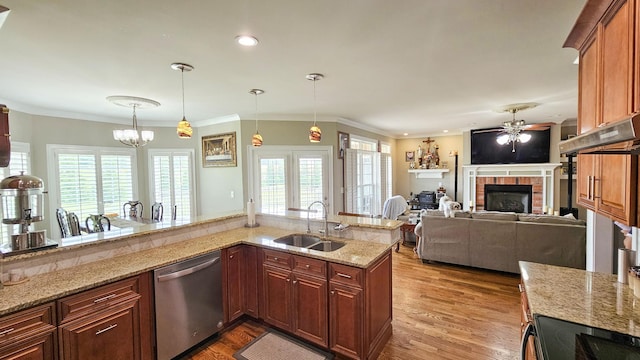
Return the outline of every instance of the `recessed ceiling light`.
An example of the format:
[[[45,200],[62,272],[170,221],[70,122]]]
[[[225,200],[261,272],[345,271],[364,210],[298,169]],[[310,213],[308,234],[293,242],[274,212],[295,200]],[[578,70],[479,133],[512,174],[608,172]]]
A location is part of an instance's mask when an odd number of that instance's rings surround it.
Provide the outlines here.
[[[446,129],[442,131],[444,132],[442,133],[447,133],[450,131]]]
[[[405,132],[406,133],[403,133],[404,136],[408,136],[409,134]]]
[[[246,35],[240,35],[236,37],[236,39],[237,43],[243,46],[252,47],[252,46],[256,46],[258,43],[258,39],[252,36]]]

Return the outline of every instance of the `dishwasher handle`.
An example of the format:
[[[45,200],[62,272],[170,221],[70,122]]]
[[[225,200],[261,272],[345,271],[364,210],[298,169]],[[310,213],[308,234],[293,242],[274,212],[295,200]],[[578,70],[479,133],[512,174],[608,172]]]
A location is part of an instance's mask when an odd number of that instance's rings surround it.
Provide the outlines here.
[[[174,272],[158,276],[157,279],[159,282],[166,281],[182,277],[196,272],[204,269],[220,261],[220,256],[213,259],[189,268],[184,269]]]

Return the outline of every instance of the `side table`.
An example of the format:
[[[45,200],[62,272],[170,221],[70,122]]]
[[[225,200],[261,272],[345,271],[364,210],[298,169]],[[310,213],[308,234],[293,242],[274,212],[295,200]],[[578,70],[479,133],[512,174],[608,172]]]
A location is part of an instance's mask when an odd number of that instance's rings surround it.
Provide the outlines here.
[[[402,242],[401,244],[404,245],[407,240],[406,241],[406,236],[407,232],[412,233],[413,233],[416,226],[416,224],[411,224],[406,222],[401,225],[400,229],[402,233]],[[400,243],[398,243],[396,247],[396,252],[399,252],[399,249]],[[417,235],[416,237],[416,245],[417,243]]]

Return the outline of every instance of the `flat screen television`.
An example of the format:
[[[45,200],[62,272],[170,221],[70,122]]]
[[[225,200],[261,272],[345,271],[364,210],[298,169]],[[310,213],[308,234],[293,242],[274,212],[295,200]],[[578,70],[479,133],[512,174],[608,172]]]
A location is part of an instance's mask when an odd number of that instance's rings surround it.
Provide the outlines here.
[[[510,143],[503,145],[497,143],[496,139],[501,133],[499,128],[494,131],[485,131],[490,129],[481,129],[471,130],[471,164],[510,164],[533,163],[549,163],[550,141],[550,129],[530,131],[522,131],[531,135],[531,139],[527,143],[516,142],[515,147],[515,152],[512,152],[512,144]]]

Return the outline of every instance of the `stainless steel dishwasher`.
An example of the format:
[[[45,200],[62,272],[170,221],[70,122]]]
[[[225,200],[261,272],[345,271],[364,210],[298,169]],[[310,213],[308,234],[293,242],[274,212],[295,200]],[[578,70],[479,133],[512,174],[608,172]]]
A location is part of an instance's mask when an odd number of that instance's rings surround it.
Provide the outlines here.
[[[154,271],[155,308],[157,360],[171,359],[217,332],[223,324],[222,285],[222,275],[221,252],[217,251],[158,269]]]

